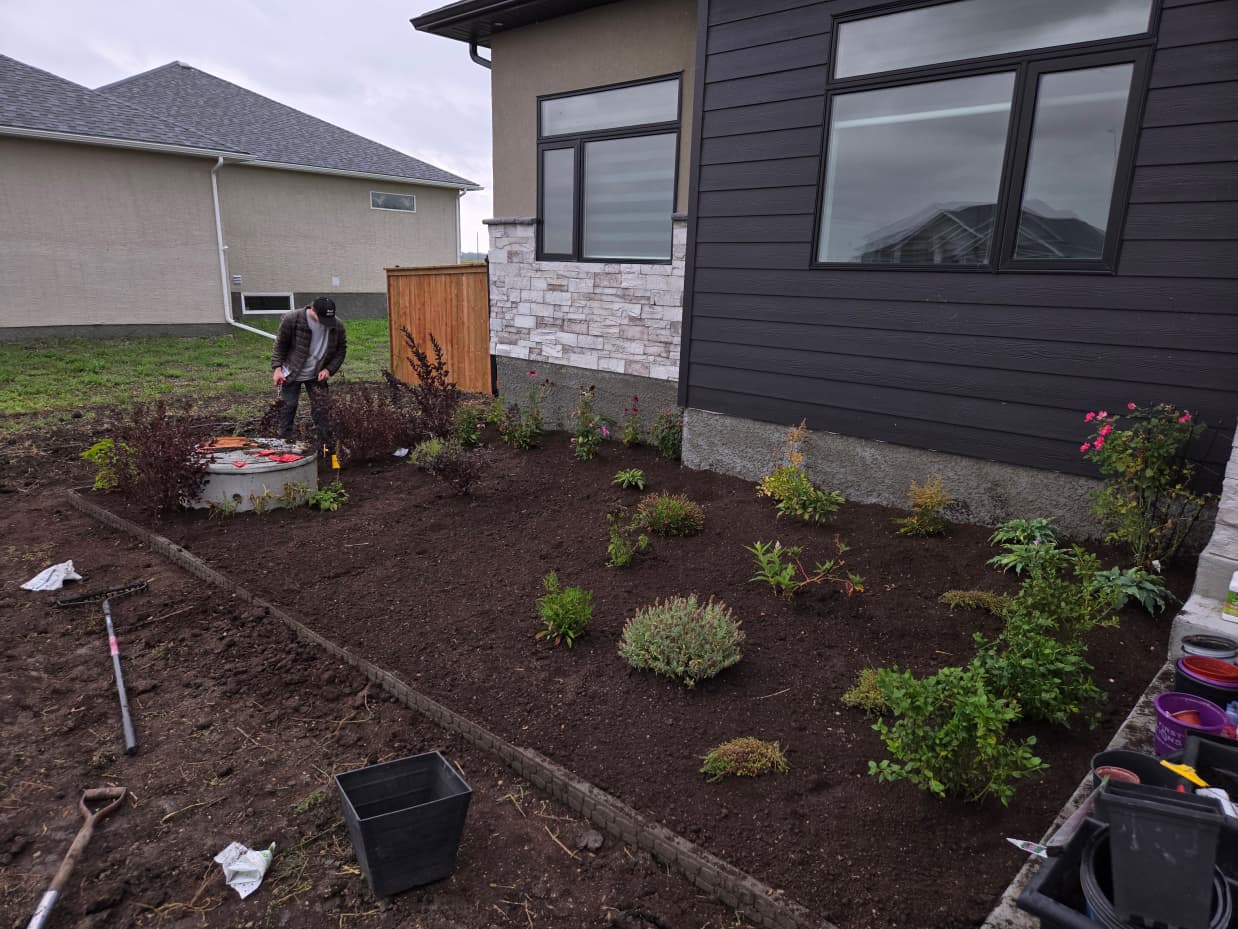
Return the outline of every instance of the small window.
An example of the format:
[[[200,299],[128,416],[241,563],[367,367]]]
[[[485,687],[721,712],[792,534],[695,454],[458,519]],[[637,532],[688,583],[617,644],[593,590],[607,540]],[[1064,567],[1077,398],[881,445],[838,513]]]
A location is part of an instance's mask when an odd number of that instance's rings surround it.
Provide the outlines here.
[[[293,309],[293,293],[241,293],[241,306],[243,315],[281,315]]]
[[[674,211],[679,132],[680,80],[678,76],[636,84],[539,99],[539,257],[544,259],[642,262],[670,261],[672,251],[671,217]]]
[[[408,212],[416,212],[416,195],[371,191],[370,196],[372,209]]]

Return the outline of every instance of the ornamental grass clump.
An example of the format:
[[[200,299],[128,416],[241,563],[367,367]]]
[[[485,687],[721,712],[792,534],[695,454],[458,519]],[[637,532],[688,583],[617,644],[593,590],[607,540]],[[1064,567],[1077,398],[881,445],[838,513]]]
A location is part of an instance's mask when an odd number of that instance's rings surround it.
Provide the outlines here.
[[[1152,570],[1178,553],[1191,531],[1214,497],[1194,490],[1195,465],[1188,456],[1189,446],[1204,433],[1206,427],[1189,412],[1164,403],[1144,409],[1132,401],[1123,415],[1113,415],[1104,410],[1087,413],[1083,420],[1093,426],[1093,435],[1079,447],[1082,454],[1098,467],[1105,487],[1094,495],[1093,511],[1108,531],[1107,540],[1128,546],[1136,566]]]
[[[660,536],[685,536],[697,534],[704,526],[704,512],[702,507],[682,494],[654,493],[643,498],[638,505],[634,525]]]
[[[785,773],[788,769],[788,764],[779,743],[760,740],[754,737],[740,737],[723,743],[713,748],[704,756],[701,771],[709,782],[717,782],[728,776],[755,777],[770,773]]]
[[[910,515],[895,520],[898,535],[915,537],[927,537],[943,534],[951,525],[944,515],[943,510],[956,502],[945,489],[940,475],[935,477],[922,485],[913,480],[909,489]]]
[[[879,715],[889,709],[878,684],[878,670],[874,668],[864,668],[858,672],[855,684],[841,695],[841,701],[844,705],[860,709],[870,715]]]
[[[633,668],[650,670],[691,688],[699,681],[710,678],[739,661],[742,656],[740,647],[745,637],[739,622],[724,603],[712,600],[701,605],[694,594],[686,598],[674,597],[641,609],[624,626],[618,652]]]
[[[938,602],[952,609],[959,608],[984,610],[998,617],[1003,617],[1010,604],[1010,598],[1005,595],[990,591],[971,589],[966,590],[958,589],[946,590],[939,596]]]

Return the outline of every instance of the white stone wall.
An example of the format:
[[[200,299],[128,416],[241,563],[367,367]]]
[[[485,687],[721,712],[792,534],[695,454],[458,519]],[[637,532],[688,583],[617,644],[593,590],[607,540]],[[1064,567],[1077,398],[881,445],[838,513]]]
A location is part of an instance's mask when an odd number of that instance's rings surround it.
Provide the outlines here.
[[[668,264],[537,261],[534,223],[494,221],[489,226],[490,333],[491,351],[497,355],[666,380],[678,379],[686,246],[686,222],[673,221],[673,259]]]

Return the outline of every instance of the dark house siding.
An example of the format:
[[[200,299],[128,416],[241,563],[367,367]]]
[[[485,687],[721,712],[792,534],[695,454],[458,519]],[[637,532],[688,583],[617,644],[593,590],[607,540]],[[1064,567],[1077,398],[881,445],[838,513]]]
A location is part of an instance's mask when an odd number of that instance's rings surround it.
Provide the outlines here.
[[[1079,454],[1084,410],[1167,401],[1191,409],[1219,428],[1199,454],[1213,464],[1226,460],[1238,407],[1238,0],[1163,3],[1116,274],[811,268],[833,16],[879,5],[873,0],[703,0],[707,27],[688,278],[681,399],[690,407],[783,424],[806,418],[813,429],[1043,468],[1093,474]]]

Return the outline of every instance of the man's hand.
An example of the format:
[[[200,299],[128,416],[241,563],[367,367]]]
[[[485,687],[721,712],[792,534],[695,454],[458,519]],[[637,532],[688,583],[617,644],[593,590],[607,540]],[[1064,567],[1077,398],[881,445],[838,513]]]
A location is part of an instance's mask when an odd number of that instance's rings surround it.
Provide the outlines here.
[[[318,372],[317,381],[321,383],[327,381],[330,376],[330,372],[326,369],[324,369]]]
[[[281,368],[275,368],[273,371],[273,383],[275,387],[281,386],[286,380],[285,376]]]

